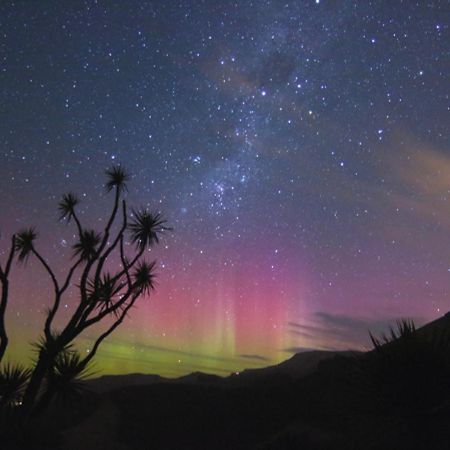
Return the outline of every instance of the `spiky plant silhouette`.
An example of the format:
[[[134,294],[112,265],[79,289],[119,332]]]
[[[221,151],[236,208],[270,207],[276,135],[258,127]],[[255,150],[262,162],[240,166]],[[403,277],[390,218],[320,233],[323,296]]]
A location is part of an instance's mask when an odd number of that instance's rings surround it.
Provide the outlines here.
[[[105,186],[108,193],[115,188],[120,192],[121,192],[127,189],[127,183],[130,178],[127,172],[121,167],[116,165],[106,170],[105,172],[107,179]]]
[[[148,294],[155,289],[155,275],[154,273],[155,261],[150,263],[144,260],[138,263],[133,273],[133,279],[134,283],[138,289],[142,290],[143,293]]]
[[[97,285],[95,284],[95,280],[88,280],[88,284],[87,291],[88,295],[97,303],[97,307],[101,310],[107,309],[112,306],[117,299],[117,297],[124,287],[123,282],[112,275],[108,271],[101,276],[99,281]],[[119,311],[113,311],[116,313]]]
[[[18,437],[22,431],[22,423],[19,419],[18,413],[20,409],[24,391],[30,378],[31,370],[23,367],[24,366],[7,363],[0,366],[0,436],[1,448],[10,449],[18,448],[17,443]]]
[[[45,382],[45,386],[34,411],[35,413],[39,413],[47,408],[52,400],[57,401],[59,405],[64,407],[73,406],[82,396],[86,389],[86,385],[82,382],[94,373],[81,355],[70,346],[58,354],[55,359],[54,364],[48,371]]]
[[[77,197],[74,193],[66,193],[68,194],[63,194],[62,198],[58,205],[58,209],[60,212],[60,220],[66,219],[68,222],[74,217],[75,207],[78,205],[79,201]]]
[[[8,363],[0,367],[0,408],[11,408],[20,404],[24,390],[28,382],[31,372],[29,369],[27,369],[20,365],[13,365]]]
[[[403,343],[407,339],[412,339],[416,338],[416,327],[414,321],[407,319],[401,319],[396,322],[396,328],[391,326],[388,333],[383,333],[379,338],[375,337],[369,330],[369,335],[373,345],[375,351],[383,351],[383,345],[391,344],[400,340],[401,338]]]
[[[159,233],[170,230],[170,228],[166,227],[166,221],[160,213],[155,212],[153,213],[145,209],[140,210],[133,210],[133,219],[129,226],[129,229],[131,233],[131,240],[139,250],[142,250],[149,246],[159,243]]]
[[[74,257],[79,257],[83,260],[88,260],[94,257],[97,251],[97,248],[101,242],[101,234],[96,232],[95,230],[82,230],[78,241],[72,246],[73,252]]]
[[[85,389],[85,385],[81,382],[93,373],[86,365],[81,355],[75,351],[64,351],[59,354],[51,371],[48,378],[50,387],[54,387],[55,395],[61,398],[62,402],[70,402],[75,398],[77,398]]]
[[[33,226],[18,232],[13,239],[12,246],[5,269],[0,266],[0,278],[4,287],[14,256],[25,265],[30,258],[35,258],[49,277],[53,287],[54,296],[46,316],[42,338],[36,344],[37,355],[35,364],[24,389],[21,410],[23,417],[30,417],[44,409],[54,397],[68,398],[79,390],[78,380],[86,374],[87,368],[102,342],[121,324],[138,299],[149,295],[154,288],[156,262],[147,262],[143,257],[144,253],[158,244],[161,233],[170,229],[159,212],[151,213],[144,209],[134,211],[129,225],[126,201],[122,199],[130,177],[121,166],[114,166],[106,171],[105,192],[115,192],[111,212],[101,233],[84,226],[78,216],[79,199],[72,193],[64,194],[58,205],[59,219],[76,224],[77,240],[72,246],[73,262],[62,281],[58,280],[55,272],[37,247],[38,236]],[[73,345],[79,335],[87,329],[102,322],[109,317],[107,328],[97,336],[88,354],[82,357],[74,351]],[[78,299],[73,315],[56,331],[55,320],[63,298],[70,289],[71,295],[78,291]],[[122,264],[117,270],[111,271],[110,259],[117,253]],[[0,337],[4,340],[0,325]],[[0,310],[2,321],[5,314]]]
[[[370,353],[357,358],[356,371],[356,382],[357,392],[364,404],[373,412],[377,412],[384,415],[389,414],[407,417],[417,417],[436,413],[450,407],[450,323],[445,327],[425,332],[416,329],[414,322],[410,320],[402,320],[397,322],[396,328],[391,328],[388,334],[382,335],[379,339],[370,334],[374,348]]]
[[[15,248],[18,253],[18,258],[20,262],[26,262],[30,255],[33,251],[34,247],[33,246],[34,242],[37,237],[37,233],[35,231],[34,227],[31,227],[20,231],[16,236],[15,244]]]

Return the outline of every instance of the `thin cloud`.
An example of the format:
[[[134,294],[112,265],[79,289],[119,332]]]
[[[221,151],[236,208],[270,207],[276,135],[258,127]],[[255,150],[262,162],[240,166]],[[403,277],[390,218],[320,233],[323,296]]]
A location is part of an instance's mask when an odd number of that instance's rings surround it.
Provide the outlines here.
[[[283,349],[284,352],[293,353],[297,354],[298,353],[302,353],[315,350],[314,348],[305,347],[297,346],[298,347],[292,346],[294,347],[288,347]]]
[[[256,354],[240,354],[239,357],[242,358],[252,360],[262,361],[266,362],[270,361],[270,359],[264,356]]]
[[[336,314],[320,311],[308,317],[306,323],[294,322],[287,322],[288,330],[292,335],[307,339],[307,342],[313,344],[313,348],[334,350],[341,349],[357,348],[361,349],[366,348],[370,345],[370,334],[379,335],[388,331],[391,326],[395,325],[397,318],[391,317],[378,317],[374,318],[362,317],[340,314]],[[419,317],[412,318],[418,325],[422,324],[425,320]]]

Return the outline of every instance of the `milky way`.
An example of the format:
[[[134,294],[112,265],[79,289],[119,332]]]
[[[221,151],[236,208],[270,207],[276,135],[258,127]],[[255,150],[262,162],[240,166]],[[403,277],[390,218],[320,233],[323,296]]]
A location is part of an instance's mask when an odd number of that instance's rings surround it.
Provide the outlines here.
[[[69,261],[74,230],[58,221],[56,206],[62,192],[75,191],[81,196],[81,219],[100,230],[111,203],[102,186],[104,169],[119,162],[133,174],[127,196],[130,203],[163,211],[173,229],[153,252],[158,261],[158,290],[150,299],[144,299],[98,353],[98,368],[111,373],[142,371],[173,375],[199,370],[223,373],[282,360],[303,348],[341,349],[366,347],[369,329],[377,333],[398,316],[414,317],[420,324],[450,310],[450,164],[448,74],[450,53],[448,28],[449,8],[446,2],[306,1],[170,1],[2,2],[0,9],[1,32],[0,219],[2,261],[10,234],[27,225],[37,226],[41,252],[64,273]],[[27,267],[14,266],[8,321],[11,337],[9,358],[27,361],[30,341],[39,335],[49,297],[49,283],[39,266],[31,261]],[[72,291],[59,315],[62,324],[78,299]],[[93,335],[86,335],[79,343],[81,351],[89,351]]]

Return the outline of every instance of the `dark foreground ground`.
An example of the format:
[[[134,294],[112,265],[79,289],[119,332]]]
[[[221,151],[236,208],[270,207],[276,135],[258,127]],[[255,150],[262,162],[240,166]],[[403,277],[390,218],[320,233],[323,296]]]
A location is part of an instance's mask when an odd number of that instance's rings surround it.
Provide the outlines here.
[[[310,355],[297,355],[290,367],[249,373],[224,380],[214,376],[196,375],[174,382],[151,378],[148,385],[119,386],[133,380],[105,379],[90,384],[92,391],[84,395],[82,401],[67,407],[58,406],[44,419],[25,430],[17,430],[11,439],[0,444],[0,449],[83,450],[257,450],[324,450],[399,449],[448,450],[450,439],[450,416],[440,400],[417,408],[420,397],[397,401],[391,399],[393,391],[380,392],[378,383],[363,371],[363,378],[359,376],[354,356],[331,355],[327,357]],[[427,390],[434,379],[420,375],[426,395],[438,395],[435,390]],[[112,390],[103,393],[101,387],[109,384]]]

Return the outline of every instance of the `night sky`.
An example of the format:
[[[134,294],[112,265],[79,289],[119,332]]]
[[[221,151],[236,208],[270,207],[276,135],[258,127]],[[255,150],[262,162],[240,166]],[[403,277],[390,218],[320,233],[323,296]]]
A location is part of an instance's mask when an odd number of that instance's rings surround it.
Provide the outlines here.
[[[58,221],[57,203],[64,191],[79,193],[81,221],[101,231],[113,200],[104,190],[104,170],[119,162],[133,175],[127,195],[128,203],[163,211],[173,229],[151,253],[159,260],[157,293],[140,301],[126,322],[100,348],[96,367],[104,373],[149,372],[172,376],[199,370],[221,374],[280,361],[303,349],[368,348],[368,329],[376,333],[398,317],[414,317],[420,325],[450,310],[450,283],[449,4],[445,1],[152,1],[46,1],[0,2],[0,231],[0,257],[3,262],[11,233],[34,224],[40,234],[36,245],[62,276],[70,261],[75,229]],[[30,342],[39,336],[51,295],[51,284],[39,264],[30,260],[26,266],[14,265],[7,325],[11,340],[8,356],[12,360],[31,361]],[[63,323],[78,300],[73,290],[65,299],[58,319]],[[94,331],[78,340],[80,351],[89,351]]]

